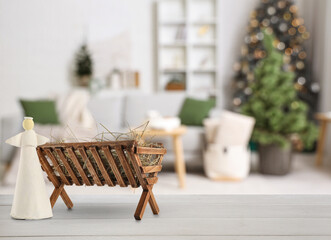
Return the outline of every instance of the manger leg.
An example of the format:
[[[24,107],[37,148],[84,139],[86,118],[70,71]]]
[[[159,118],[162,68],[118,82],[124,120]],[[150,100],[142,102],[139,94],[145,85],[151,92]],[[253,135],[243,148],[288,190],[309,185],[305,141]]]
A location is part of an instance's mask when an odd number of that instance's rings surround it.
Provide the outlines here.
[[[73,207],[73,204],[70,198],[67,194],[64,188],[64,184],[62,184],[58,187],[55,187],[55,188],[50,198],[51,206],[53,208],[59,196],[61,196],[61,197],[69,210],[70,209]]]
[[[143,216],[148,200],[149,202],[150,195],[150,191],[146,190],[143,190],[142,194],[135,212],[134,216],[136,220],[141,220]]]
[[[66,205],[68,209],[72,209],[73,205],[73,204],[70,198],[66,192],[64,188],[63,189],[61,192],[61,194],[60,194],[62,199]]]
[[[149,202],[149,204],[151,208],[154,215],[157,215],[159,212],[159,208],[155,199],[154,195],[152,191],[152,188],[151,188],[148,190],[150,195]]]
[[[50,198],[51,207],[53,208],[56,202],[64,187],[64,184],[62,184],[58,187],[54,187],[56,188],[54,189],[52,194]]]

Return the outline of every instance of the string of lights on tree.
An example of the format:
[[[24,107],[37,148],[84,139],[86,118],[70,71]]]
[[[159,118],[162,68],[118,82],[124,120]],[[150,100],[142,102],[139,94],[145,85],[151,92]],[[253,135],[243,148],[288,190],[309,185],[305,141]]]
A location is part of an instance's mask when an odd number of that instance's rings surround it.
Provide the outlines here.
[[[283,67],[285,71],[292,71],[296,73],[295,82],[294,82],[299,98],[308,104],[310,108],[310,113],[315,112],[317,103],[317,99],[320,87],[317,82],[312,80],[308,65],[307,53],[303,45],[304,41],[310,38],[310,34],[304,25],[304,19],[298,16],[298,7],[294,4],[292,0],[261,0],[259,7],[251,13],[250,21],[247,30],[247,34],[244,39],[245,44],[241,47],[241,58],[234,65],[234,69],[236,73],[235,79],[233,83],[235,91],[233,99],[233,105],[237,110],[253,93],[249,86],[254,80],[254,71],[259,61],[267,56],[262,41],[264,37],[263,32],[263,28],[269,34],[273,33],[276,38],[273,43],[274,47],[284,53],[284,65]]]

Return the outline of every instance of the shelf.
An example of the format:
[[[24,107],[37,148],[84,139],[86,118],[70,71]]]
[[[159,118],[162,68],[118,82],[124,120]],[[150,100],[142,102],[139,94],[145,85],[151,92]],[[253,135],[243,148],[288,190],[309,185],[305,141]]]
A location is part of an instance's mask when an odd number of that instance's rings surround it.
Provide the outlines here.
[[[214,42],[206,42],[194,43],[178,42],[179,43],[173,42],[175,43],[163,43],[159,44],[159,47],[185,47],[189,46],[198,47],[215,47],[216,45],[216,43]]]
[[[195,20],[188,22],[189,23],[188,24],[195,25],[212,25],[217,24],[216,20]],[[185,20],[172,20],[168,21],[161,21],[160,20],[159,25],[183,25],[187,24],[187,23]]]
[[[159,25],[185,25],[186,23],[186,21],[184,20],[172,20],[164,21],[165,20],[161,21],[160,20]]]
[[[174,90],[170,90],[164,89],[161,91],[166,92],[185,92],[188,90],[186,89]]]
[[[197,73],[213,73],[217,72],[217,70],[213,68],[214,69],[196,69],[192,70],[192,72]]]
[[[218,45],[218,16],[217,12],[218,0],[159,0],[157,6],[157,36],[156,40],[157,60],[157,87],[159,91],[165,91],[166,86],[174,83],[174,79],[181,83],[185,83],[185,92],[189,93],[193,91],[197,91],[209,94],[216,91],[217,87],[218,75],[217,49]]]
[[[205,20],[193,20],[189,22],[189,24],[196,25],[210,25],[217,24],[217,23],[216,19],[207,19]]]
[[[163,43],[159,44],[159,47],[169,47],[167,48],[172,47],[186,47],[187,44],[184,42],[178,42],[174,43]]]
[[[185,73],[187,70],[185,68],[181,68],[179,70],[179,68],[177,69],[173,68],[175,69],[170,69],[171,68],[167,69],[163,69],[159,72],[164,73]]]
[[[196,42],[191,44],[193,47],[214,47],[216,46],[216,42],[214,41],[212,42],[198,42],[200,43]]]
[[[200,73],[213,73],[217,72],[217,70],[213,68],[207,68],[205,69],[163,69],[159,72],[164,73],[183,73],[187,72]]]
[[[101,90],[92,96],[94,98],[102,98],[112,96],[123,96],[127,95],[134,94],[141,92],[141,89],[121,89],[115,90],[106,88]]]

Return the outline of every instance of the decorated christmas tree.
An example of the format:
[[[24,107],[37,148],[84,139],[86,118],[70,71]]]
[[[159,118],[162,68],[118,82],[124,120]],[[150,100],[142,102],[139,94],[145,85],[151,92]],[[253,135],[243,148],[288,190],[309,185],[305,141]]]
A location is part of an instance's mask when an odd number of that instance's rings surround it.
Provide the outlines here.
[[[254,73],[255,81],[249,84],[252,92],[251,97],[241,107],[241,112],[246,115],[253,116],[256,120],[255,127],[252,136],[253,141],[263,145],[276,144],[282,147],[286,147],[290,146],[291,141],[298,143],[296,147],[300,150],[312,148],[314,142],[317,136],[317,129],[315,125],[307,119],[307,114],[308,108],[307,104],[298,98],[295,87],[292,82],[296,75],[292,72],[283,70],[283,54],[274,48],[273,43],[275,38],[273,36],[263,32],[264,36],[263,42],[267,57],[260,61],[258,63]]]
[[[264,36],[262,28],[269,34],[273,34],[275,38],[272,44],[276,48],[283,53],[283,70],[288,71],[292,71],[295,75],[293,82],[297,93],[300,99],[307,103],[310,115],[316,111],[317,98],[320,88],[318,83],[312,80],[306,51],[303,44],[305,40],[311,36],[304,25],[304,19],[298,16],[298,7],[290,0],[261,0],[259,7],[251,13],[250,23],[247,29],[247,34],[244,39],[245,43],[241,49],[241,58],[234,64],[234,68],[236,75],[233,84],[234,94],[232,102],[234,108],[238,110],[252,95],[252,90],[249,86],[255,79],[254,71],[259,61],[267,56],[267,52],[262,42]]]

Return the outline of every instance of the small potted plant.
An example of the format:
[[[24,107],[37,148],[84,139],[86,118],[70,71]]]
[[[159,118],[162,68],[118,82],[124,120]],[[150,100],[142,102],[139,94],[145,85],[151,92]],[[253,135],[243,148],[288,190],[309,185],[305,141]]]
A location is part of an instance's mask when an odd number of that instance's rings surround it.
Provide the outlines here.
[[[293,72],[287,72],[283,70],[283,55],[273,47],[274,36],[264,33],[264,46],[268,54],[267,57],[260,61],[258,66],[255,70],[255,81],[249,86],[252,90],[252,94],[248,101],[241,107],[241,113],[254,117],[256,122],[251,139],[259,144],[260,168],[260,172],[264,174],[283,175],[289,172],[291,165],[292,139],[300,140],[306,149],[312,148],[313,144],[317,137],[318,133],[317,128],[314,123],[308,120],[307,115],[308,108],[306,104],[298,98],[293,81],[295,76]]]
[[[76,67],[75,72],[77,77],[78,83],[80,86],[84,86],[85,87],[89,86],[93,72],[93,62],[89,52],[86,44],[83,44],[76,55],[76,61],[75,59]]]

